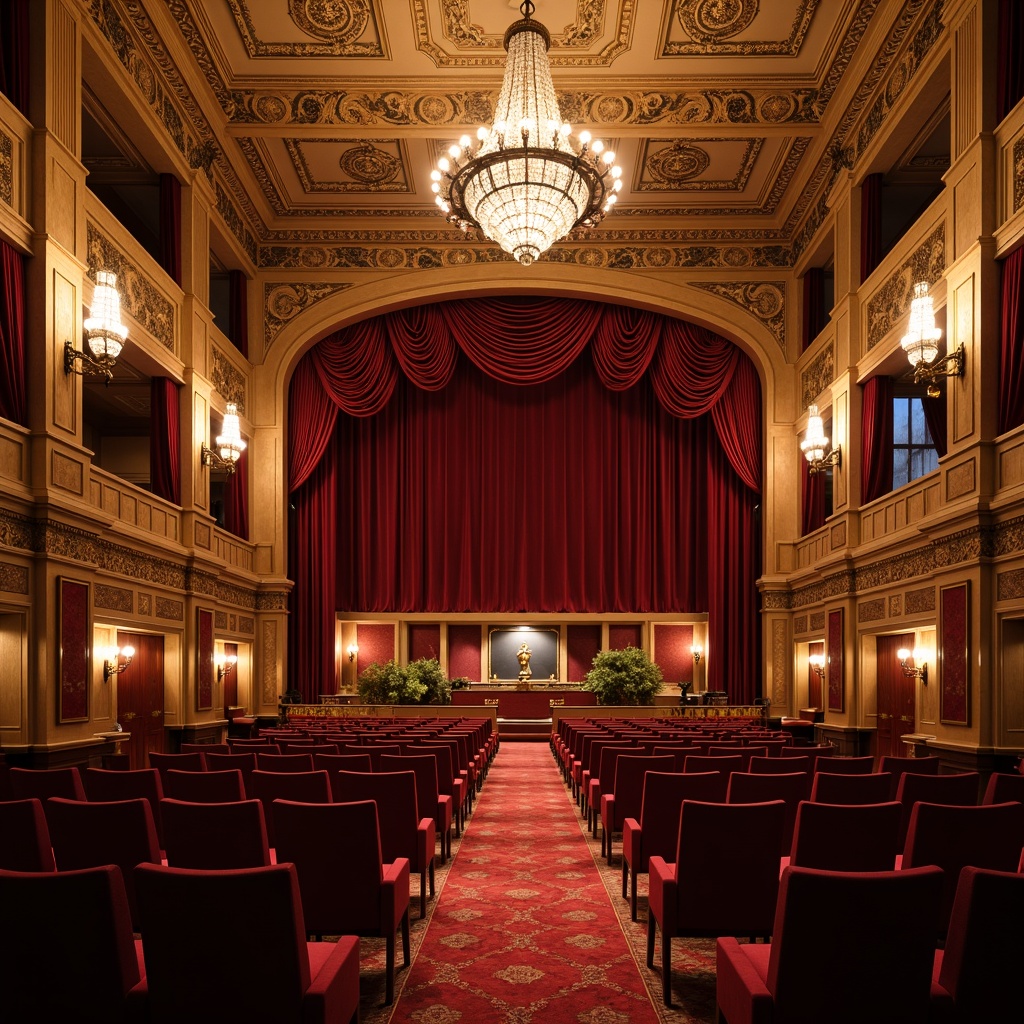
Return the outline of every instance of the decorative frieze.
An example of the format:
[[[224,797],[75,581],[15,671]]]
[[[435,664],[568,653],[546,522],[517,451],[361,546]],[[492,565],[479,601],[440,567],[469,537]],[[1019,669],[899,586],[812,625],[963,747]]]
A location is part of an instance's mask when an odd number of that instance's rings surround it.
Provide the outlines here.
[[[258,259],[258,250],[256,240],[239,211],[223,186],[219,181],[215,184],[216,198],[216,208],[225,224],[241,245],[252,262],[257,265]]]
[[[703,289],[733,302],[740,306],[757,319],[766,327],[781,348],[785,351],[786,335],[785,306],[786,285],[784,281],[772,282],[740,282],[727,283],[707,282],[693,282],[692,287]]]
[[[265,351],[269,349],[280,331],[297,315],[318,302],[352,287],[352,283],[326,284],[284,283],[280,284],[264,283],[264,341]],[[316,249],[309,252],[323,253],[322,249]]]
[[[819,633],[823,632],[825,625],[825,615],[824,611],[811,612],[810,619],[810,629],[812,632]]]
[[[276,704],[278,692],[277,649],[277,639],[278,625],[276,620],[266,618],[263,622],[260,661],[262,668],[261,686],[262,704],[267,705]]]
[[[7,562],[0,562],[0,591],[14,594],[29,595],[29,572],[27,567]]]
[[[256,594],[255,609],[258,612],[264,612],[287,611],[288,607],[288,598],[289,596],[287,592],[266,591],[261,591]]]
[[[886,603],[884,599],[878,598],[858,604],[858,619],[862,622],[877,621],[886,618]]]
[[[806,615],[801,615],[794,618],[793,624],[795,634],[801,634],[808,631],[808,619]]]
[[[889,600],[888,617],[893,618],[897,618],[902,615],[903,601],[901,595],[890,595]]]
[[[904,595],[904,606],[907,615],[917,614],[936,611],[936,594],[934,586],[907,591]]]
[[[1018,600],[1024,597],[1024,569],[1018,569],[997,573],[997,600],[1001,601],[1012,600]]]
[[[119,612],[125,614],[131,614],[133,609],[133,592],[128,589],[107,585],[97,584],[94,588],[94,607],[96,608]]]
[[[144,616],[152,616],[152,595],[148,593],[140,593],[138,596],[138,614]]]
[[[227,613],[224,611],[219,609],[215,611],[214,618],[214,625],[216,629],[222,631],[227,630]]]
[[[802,407],[806,408],[815,403],[818,396],[831,384],[835,377],[834,364],[834,343],[830,340],[801,374],[801,395]]]
[[[328,3],[311,3],[304,0],[288,0],[288,14],[292,21],[303,33],[317,41],[269,40],[260,38],[250,10],[254,0],[228,0],[228,6],[237,26],[241,40],[250,58],[283,57],[305,58],[316,57],[386,57],[379,35],[375,0],[332,0]]]
[[[245,377],[216,345],[212,345],[210,378],[216,390],[226,401],[235,403],[240,411],[244,411],[246,407],[246,382]]]
[[[789,683],[789,674],[791,661],[789,640],[785,620],[777,620],[773,622],[772,639],[772,703],[783,707],[788,703]]]
[[[254,619],[249,616],[239,616],[238,623],[238,632],[249,634],[254,634]]]
[[[0,200],[9,206],[13,206],[14,200],[14,175],[13,152],[13,140],[4,132],[0,129]]]
[[[1024,136],[1014,142],[1012,153],[1013,163],[1013,207],[1014,213],[1018,212],[1024,204]]]
[[[158,618],[175,621],[183,621],[184,617],[184,605],[182,601],[160,596],[157,596],[155,604],[156,614]]]

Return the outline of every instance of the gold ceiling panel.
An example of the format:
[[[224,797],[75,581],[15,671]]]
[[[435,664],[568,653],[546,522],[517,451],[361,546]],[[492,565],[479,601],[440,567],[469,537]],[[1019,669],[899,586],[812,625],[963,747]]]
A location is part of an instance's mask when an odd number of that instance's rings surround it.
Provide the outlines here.
[[[226,0],[248,58],[300,58],[381,57],[386,55],[379,27],[377,0]]]
[[[694,192],[727,191],[742,193],[747,186],[756,160],[764,143],[764,139],[719,138],[679,139],[647,139],[643,147],[640,174],[631,186],[636,190],[646,192]]]
[[[337,137],[331,138],[285,138],[283,142],[303,189],[306,194],[345,193],[373,194],[415,191],[410,186],[401,144],[396,139],[368,139],[356,140]]]
[[[800,0],[784,3],[779,0],[673,0],[667,21],[662,56],[720,56],[727,53],[748,56],[795,56],[800,53],[816,10],[822,0]]]

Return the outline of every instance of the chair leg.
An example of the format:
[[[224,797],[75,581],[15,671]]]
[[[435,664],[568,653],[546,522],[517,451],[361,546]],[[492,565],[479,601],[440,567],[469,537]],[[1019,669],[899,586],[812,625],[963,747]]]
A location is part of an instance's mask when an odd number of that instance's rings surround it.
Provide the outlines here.
[[[401,922],[401,927],[403,950],[403,966],[408,966],[410,962],[410,926],[409,913],[407,908]]]
[[[392,933],[386,937],[386,984],[385,1005],[392,1005],[394,997],[395,946],[395,935]]]
[[[431,898],[433,898],[435,894],[435,868],[433,858],[431,858],[428,869],[429,873],[429,893]]]
[[[631,920],[637,921],[637,873],[632,867],[630,872],[631,878]]]
[[[669,936],[663,930],[662,935],[662,970],[663,1000],[666,1007],[672,1007],[671,994],[671,941]]]
[[[649,968],[654,969],[654,957],[655,935],[656,925],[654,915],[649,911],[648,915],[647,930],[647,952],[646,961]]]
[[[625,856],[623,856],[622,865],[622,895],[624,899],[628,899],[628,880],[629,876],[628,871],[628,865]]]
[[[610,867],[613,862],[613,833],[609,832],[607,836],[607,862]]]
[[[420,916],[423,920],[426,915],[426,899],[427,877],[427,870],[425,869],[420,872]]]

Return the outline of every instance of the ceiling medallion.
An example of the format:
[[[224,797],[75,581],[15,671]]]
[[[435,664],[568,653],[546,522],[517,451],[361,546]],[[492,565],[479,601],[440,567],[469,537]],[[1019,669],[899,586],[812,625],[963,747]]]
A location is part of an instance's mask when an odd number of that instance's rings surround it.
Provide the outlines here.
[[[369,0],[289,0],[289,15],[296,25],[309,34],[327,41],[342,43],[350,43],[356,40],[366,29],[371,13]]]
[[[702,148],[683,141],[677,141],[673,145],[660,150],[649,157],[646,166],[648,171],[656,180],[668,183],[677,183],[689,180],[703,173],[710,164],[709,154]]]
[[[676,15],[683,28],[693,40],[706,44],[710,44],[735,35],[747,29],[759,12],[759,0],[677,0]]]
[[[378,184],[394,181],[401,169],[401,164],[393,155],[377,148],[367,141],[344,152],[339,159],[339,165],[343,172],[353,179],[366,184]]]
[[[437,204],[450,221],[469,233],[477,229],[524,265],[530,265],[553,244],[577,228],[592,228],[612,207],[622,186],[621,168],[613,165],[615,156],[585,130],[573,141],[571,124],[563,122],[551,78],[547,52],[550,45],[549,31],[531,17],[535,7],[531,0],[524,0],[520,9],[524,17],[506,30],[504,43],[508,56],[492,127],[478,129],[479,146],[474,150],[468,135],[449,148],[449,157],[442,157],[431,176]]]

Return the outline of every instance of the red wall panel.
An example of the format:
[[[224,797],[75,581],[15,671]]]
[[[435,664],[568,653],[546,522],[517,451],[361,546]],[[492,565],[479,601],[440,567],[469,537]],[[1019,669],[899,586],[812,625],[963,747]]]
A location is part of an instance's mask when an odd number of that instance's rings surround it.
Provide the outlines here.
[[[593,659],[599,653],[601,644],[601,624],[567,625],[567,682],[581,682],[592,666]]]
[[[475,682],[481,682],[481,629],[479,625],[470,624],[466,625],[449,625],[448,630],[448,675],[453,678],[464,676]]]
[[[396,657],[395,628],[394,623],[361,623],[356,626],[357,643],[359,648],[357,659],[357,670],[360,675],[371,663],[385,663]]]
[[[642,627],[640,623],[614,623],[609,626],[609,633],[608,648],[614,650],[620,650],[630,646],[641,647]]]
[[[666,683],[693,682],[694,670],[693,655],[691,649],[693,642],[693,625],[655,623],[654,628],[654,659],[660,667]]]
[[[408,656],[410,661],[418,660],[423,658],[440,659],[441,643],[441,629],[440,624],[424,624],[417,623],[408,625]]]

